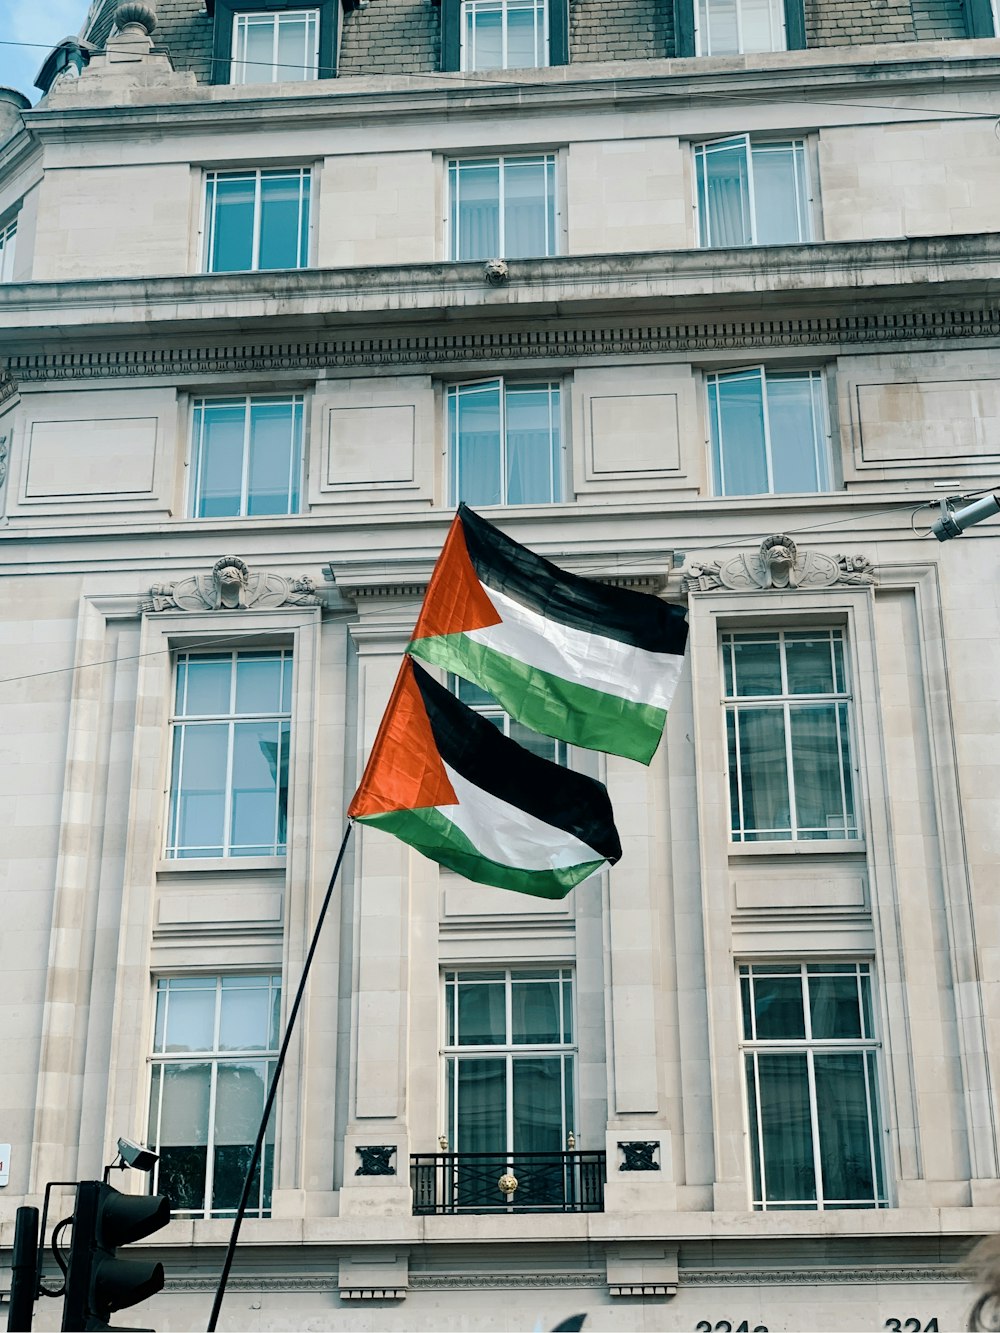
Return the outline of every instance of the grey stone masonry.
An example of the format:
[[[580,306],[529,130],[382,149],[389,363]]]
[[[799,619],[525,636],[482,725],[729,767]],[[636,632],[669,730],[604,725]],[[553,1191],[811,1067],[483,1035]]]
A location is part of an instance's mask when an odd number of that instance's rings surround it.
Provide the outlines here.
[[[440,8],[425,0],[371,0],[369,8],[344,15],[342,30],[338,73],[343,76],[434,72],[439,68]]]
[[[962,38],[966,36],[966,27],[961,0],[912,0],[912,11],[915,35],[918,40],[932,40]]]
[[[910,0],[806,0],[805,9],[807,47],[823,47],[916,40]]]
[[[664,57],[674,52],[673,6],[658,0],[626,0],[619,6],[609,7],[600,0],[570,0],[570,58],[572,63]]]

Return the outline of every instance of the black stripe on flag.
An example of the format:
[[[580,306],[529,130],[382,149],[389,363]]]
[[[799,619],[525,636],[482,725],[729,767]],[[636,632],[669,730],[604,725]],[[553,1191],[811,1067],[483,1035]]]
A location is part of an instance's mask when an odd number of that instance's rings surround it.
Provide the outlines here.
[[[621,858],[622,850],[607,789],[600,782],[535,755],[507,737],[496,727],[462,702],[411,659],[414,676],[420,690],[437,748],[443,761],[472,784],[548,824],[575,836],[612,864]]]
[[[650,652],[683,655],[688,631],[683,609],[649,594],[611,586],[564,571],[543,557],[516,542],[462,503],[458,510],[471,563],[481,582],[544,616],[578,630],[592,632]]]

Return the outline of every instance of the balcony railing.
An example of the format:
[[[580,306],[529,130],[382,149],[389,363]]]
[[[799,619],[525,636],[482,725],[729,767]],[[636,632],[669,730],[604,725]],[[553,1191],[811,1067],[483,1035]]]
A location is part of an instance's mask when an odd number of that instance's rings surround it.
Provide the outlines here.
[[[484,1153],[450,1153],[416,1154],[411,1156],[411,1180],[415,1214],[593,1212],[603,1212],[607,1154],[602,1151],[568,1151],[564,1152],[496,1154]],[[511,1176],[518,1184],[511,1190]]]

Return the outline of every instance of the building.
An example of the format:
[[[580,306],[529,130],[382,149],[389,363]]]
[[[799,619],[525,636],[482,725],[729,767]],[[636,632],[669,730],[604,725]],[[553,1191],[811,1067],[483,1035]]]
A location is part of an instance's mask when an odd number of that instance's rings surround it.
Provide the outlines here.
[[[280,1028],[344,829],[344,815],[458,497],[564,567],[688,603],[690,659],[654,763],[549,752],[608,781],[626,853],[621,863],[556,904],[465,884],[376,831],[356,830],[314,972],[222,1317],[226,1328],[536,1329],[585,1309],[598,1329],[958,1329],[971,1299],[959,1265],[975,1239],[1000,1230],[997,1121],[1000,648],[996,520],[942,546],[927,534],[939,499],[995,488],[1000,462],[1000,48],[985,0],[621,0],[301,0],[104,0],[44,64],[40,105],[6,93],[0,124],[1,355],[0,504],[3,1120],[10,1175],[0,1191],[0,1238],[9,1250],[15,1209],[54,1182],[97,1177],[121,1135],[153,1146],[176,1219],[155,1239],[169,1282],[141,1316],[162,1330],[203,1327]],[[509,1207],[492,1181],[511,1165],[522,1182]],[[38,1327],[58,1326],[56,1302],[41,1302]]]

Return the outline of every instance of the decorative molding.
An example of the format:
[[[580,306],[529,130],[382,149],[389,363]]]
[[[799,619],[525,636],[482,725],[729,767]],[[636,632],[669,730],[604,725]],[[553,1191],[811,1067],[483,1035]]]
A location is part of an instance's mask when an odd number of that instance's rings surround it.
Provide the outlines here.
[[[795,542],[787,534],[772,534],[764,539],[756,553],[738,554],[722,562],[689,559],[682,572],[686,591],[709,591],[722,587],[737,591],[786,590],[811,590],[830,587],[839,584],[870,585],[875,582],[874,565],[863,555],[831,557],[818,551],[799,552]]]
[[[573,1272],[450,1273],[420,1274],[410,1273],[408,1282],[409,1290],[421,1290],[539,1288],[600,1288],[606,1285],[606,1273],[585,1270]]]
[[[397,1151],[396,1145],[358,1145],[355,1150],[362,1160],[355,1173],[358,1176],[396,1176],[396,1168],[390,1164],[390,1159]]]
[[[199,611],[270,609],[286,606],[313,606],[319,604],[321,600],[314,581],[306,575],[292,581],[272,572],[253,573],[241,558],[227,555],[217,560],[209,575],[194,575],[174,583],[153,585],[148,599],[143,600],[142,611],[152,613],[172,610]]]
[[[9,371],[0,370],[0,410],[11,400],[17,400],[19,395],[18,382]]]
[[[609,1294],[613,1297],[656,1298],[667,1298],[675,1296],[678,1289],[677,1284],[671,1283],[651,1283],[645,1282],[632,1284],[609,1283]]]
[[[0,486],[2,486],[6,478],[8,465],[9,451],[9,440],[10,436],[9,431],[0,435]]]
[[[653,1141],[618,1141],[618,1147],[624,1155],[624,1160],[619,1167],[619,1171],[657,1171],[661,1169],[659,1162],[653,1160],[654,1153],[660,1146],[658,1139]]]
[[[805,346],[810,347],[978,338],[1000,338],[1000,311],[907,312],[901,313],[638,327],[498,331],[477,333],[224,346],[208,349],[196,347],[146,348],[10,356],[0,386],[0,405],[24,383],[103,378],[141,379],[354,368],[400,368],[504,359],[569,359]]]
[[[769,1285],[862,1284],[924,1282],[964,1282],[968,1280],[967,1271],[957,1266],[939,1265],[897,1266],[879,1267],[795,1268],[772,1269],[759,1266],[751,1269],[682,1269],[680,1273],[680,1286],[746,1285],[751,1286]]]
[[[350,1301],[363,1300],[400,1300],[405,1298],[407,1294],[407,1288],[391,1287],[340,1287],[339,1292],[341,1299]]]
[[[333,1292],[340,1286],[332,1274],[320,1275],[281,1276],[262,1272],[258,1274],[232,1274],[227,1281],[227,1289],[254,1292]],[[168,1276],[165,1281],[165,1289],[169,1291],[186,1292],[215,1292],[218,1286],[218,1276]]]

